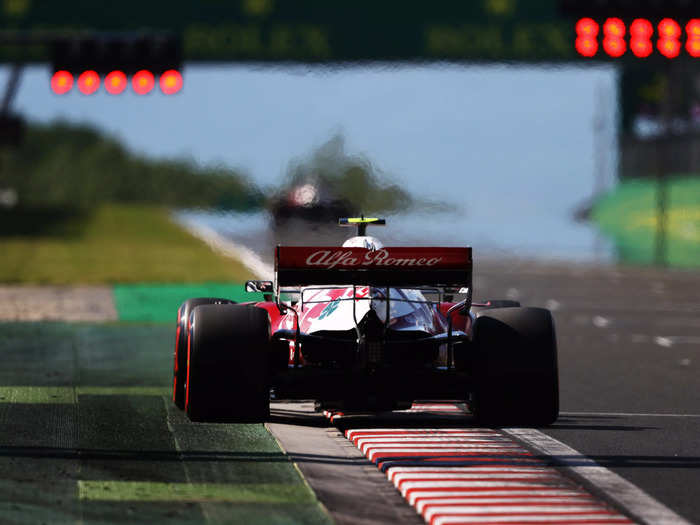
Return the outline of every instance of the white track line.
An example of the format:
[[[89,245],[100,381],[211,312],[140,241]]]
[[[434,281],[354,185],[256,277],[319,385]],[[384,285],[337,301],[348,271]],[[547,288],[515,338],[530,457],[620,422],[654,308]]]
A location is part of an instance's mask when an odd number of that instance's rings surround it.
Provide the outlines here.
[[[597,416],[610,417],[665,417],[688,418],[700,418],[700,414],[687,414],[665,413],[637,413],[615,412],[561,412],[560,416],[569,417],[567,416],[593,417]]]
[[[578,477],[602,492],[607,497],[634,516],[639,522],[657,525],[690,525],[690,523],[634,485],[615,473],[601,466],[572,448],[547,435],[533,429],[522,429],[510,428],[503,431],[541,453],[554,459]]]
[[[253,251],[246,247],[236,243],[226,238],[211,228],[200,224],[193,220],[173,215],[173,220],[180,225],[191,234],[206,243],[211,249],[220,254],[230,258],[237,259],[253,273],[258,279],[273,279],[274,275],[274,268],[270,265],[266,263]]]

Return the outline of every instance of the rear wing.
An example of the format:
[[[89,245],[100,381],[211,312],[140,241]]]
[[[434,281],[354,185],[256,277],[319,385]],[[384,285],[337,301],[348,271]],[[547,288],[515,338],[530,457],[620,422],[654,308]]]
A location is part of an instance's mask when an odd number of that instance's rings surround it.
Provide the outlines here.
[[[287,286],[335,285],[348,284],[401,287],[418,286],[449,287],[471,287],[472,279],[472,256],[471,247],[392,247],[373,250],[362,248],[277,246],[275,258],[275,272],[278,289]]]

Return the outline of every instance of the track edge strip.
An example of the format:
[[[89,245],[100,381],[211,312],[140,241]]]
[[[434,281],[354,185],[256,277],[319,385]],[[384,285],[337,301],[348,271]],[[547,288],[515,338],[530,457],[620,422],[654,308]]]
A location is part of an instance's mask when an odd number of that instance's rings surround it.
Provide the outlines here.
[[[550,458],[599,496],[611,502],[627,513],[635,520],[650,525],[690,525],[692,524],[636,486],[611,470],[601,466],[591,459],[565,444],[535,429],[521,428],[503,428],[502,431],[528,447]]]

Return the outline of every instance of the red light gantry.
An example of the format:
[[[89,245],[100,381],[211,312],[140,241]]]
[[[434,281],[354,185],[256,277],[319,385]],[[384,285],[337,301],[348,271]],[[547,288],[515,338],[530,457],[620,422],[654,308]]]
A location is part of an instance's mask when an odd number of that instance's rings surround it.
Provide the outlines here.
[[[678,57],[683,48],[681,27],[677,21],[671,18],[664,18],[658,24],[658,38],[655,43],[660,54],[665,57],[671,59]],[[649,20],[642,18],[637,18],[629,25],[629,47],[634,56],[640,58],[646,58],[654,52],[654,43],[652,39],[654,32],[654,27]],[[625,37],[627,28],[623,20],[612,16],[603,22],[603,38],[602,45],[606,54],[615,58],[620,57],[626,53],[628,43]],[[597,38],[599,29],[598,23],[591,18],[586,17],[578,20],[575,27],[576,31],[575,48],[580,55],[587,57],[594,57],[598,50],[598,42]],[[685,49],[690,57],[700,57],[700,19],[696,18],[687,22],[685,29],[687,36],[685,43]]]

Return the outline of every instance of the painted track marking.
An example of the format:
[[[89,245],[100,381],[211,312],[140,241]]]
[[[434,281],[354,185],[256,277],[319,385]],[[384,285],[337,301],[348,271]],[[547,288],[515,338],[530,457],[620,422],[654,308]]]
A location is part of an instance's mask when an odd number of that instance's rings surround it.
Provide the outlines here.
[[[700,418],[700,414],[689,414],[667,413],[638,413],[616,412],[561,412],[560,416],[569,417],[567,416],[580,417],[594,417],[598,416],[607,417],[665,417],[688,418]]]
[[[592,460],[581,454],[572,448],[547,435],[532,429],[504,429],[505,433],[512,436],[529,446],[553,458],[575,476],[603,493],[615,503],[625,509],[636,519],[642,522],[658,525],[690,525],[690,523],[634,485],[615,473],[598,465]]]
[[[567,446],[533,429],[465,428],[368,428],[347,430],[344,435],[371,461],[382,471],[402,495],[430,525],[443,525],[464,523],[505,524],[510,523],[555,524],[588,523],[592,524],[633,523],[632,519],[613,508],[601,496],[619,506],[641,523],[678,524],[685,525],[686,521],[630,483]],[[464,415],[464,410],[456,404],[416,403],[412,408],[401,413],[424,413],[428,415]],[[350,417],[342,412],[325,411],[325,415],[334,423]],[[551,465],[552,461],[564,467],[567,476]],[[577,481],[593,488],[592,493],[585,489]],[[568,463],[561,458],[573,458]]]
[[[275,276],[273,266],[263,261],[259,255],[252,250],[225,237],[210,227],[200,224],[193,219],[177,214],[173,214],[173,220],[178,223],[191,234],[200,239],[216,252],[226,257],[238,260],[255,275],[261,279],[271,279]]]

